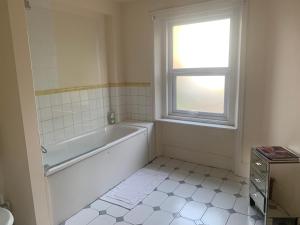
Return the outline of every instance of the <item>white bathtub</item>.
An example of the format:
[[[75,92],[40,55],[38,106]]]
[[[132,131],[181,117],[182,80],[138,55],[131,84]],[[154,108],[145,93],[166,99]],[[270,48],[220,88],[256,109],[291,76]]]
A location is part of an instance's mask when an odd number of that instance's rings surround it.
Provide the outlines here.
[[[62,142],[52,145],[44,146],[48,153],[43,155],[43,162],[45,166],[45,175],[48,176],[53,174],[82,160],[83,160],[109,148],[127,139],[144,131],[144,129],[138,127],[121,125],[116,125],[112,126],[109,126],[105,128],[96,130]]]
[[[44,156],[45,174],[47,178],[50,207],[53,219],[53,224],[58,225],[78,211],[138,170],[149,162],[149,157],[148,136],[146,128],[123,125],[110,126],[102,130],[97,130],[73,139],[50,146],[45,146],[48,152]]]

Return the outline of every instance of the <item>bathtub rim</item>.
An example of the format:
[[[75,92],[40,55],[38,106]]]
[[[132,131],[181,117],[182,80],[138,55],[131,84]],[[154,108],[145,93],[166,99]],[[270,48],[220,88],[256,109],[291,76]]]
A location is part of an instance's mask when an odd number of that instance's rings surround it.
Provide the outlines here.
[[[133,127],[137,130],[125,136],[114,141],[104,145],[100,147],[81,154],[77,156],[64,161],[56,165],[47,167],[45,164],[44,169],[44,176],[47,177],[55,174],[56,173],[82,161],[100,153],[105,151],[114,146],[142,133],[147,132],[147,128],[130,125],[119,124],[115,125],[112,126],[118,127],[116,126],[126,127]]]

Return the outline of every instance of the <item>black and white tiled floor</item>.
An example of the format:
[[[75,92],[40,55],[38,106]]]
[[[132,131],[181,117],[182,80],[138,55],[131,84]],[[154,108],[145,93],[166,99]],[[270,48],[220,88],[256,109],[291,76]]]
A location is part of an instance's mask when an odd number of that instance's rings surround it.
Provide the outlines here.
[[[209,225],[262,225],[263,223],[259,215],[255,210],[249,206],[248,191],[249,186],[248,181],[244,178],[236,176],[229,171],[190,163],[168,158],[160,157],[146,167],[155,170],[161,170],[169,173],[169,177],[157,187],[141,203],[131,210],[126,209],[116,205],[111,204],[101,200],[97,200],[87,208],[83,209],[78,213],[66,221],[63,225],[198,225],[202,224]]]

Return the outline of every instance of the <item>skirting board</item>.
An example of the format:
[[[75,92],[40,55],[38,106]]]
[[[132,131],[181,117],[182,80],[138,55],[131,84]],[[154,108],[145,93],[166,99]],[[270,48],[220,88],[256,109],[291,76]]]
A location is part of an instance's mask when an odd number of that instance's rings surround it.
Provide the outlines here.
[[[236,175],[249,178],[250,172],[250,163],[242,162],[238,162],[240,163],[237,163],[236,167],[234,172],[235,172]]]
[[[233,163],[234,157],[232,156],[227,156],[201,151],[181,148],[173,146],[166,145],[162,145],[162,154],[165,156],[171,157],[179,159],[186,161],[200,164],[219,168],[227,169],[232,171],[234,166],[234,161]]]

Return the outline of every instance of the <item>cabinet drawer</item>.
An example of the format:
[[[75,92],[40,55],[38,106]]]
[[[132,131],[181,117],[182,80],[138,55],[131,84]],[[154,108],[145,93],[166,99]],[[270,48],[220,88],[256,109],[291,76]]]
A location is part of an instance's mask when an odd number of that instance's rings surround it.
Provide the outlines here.
[[[251,170],[250,175],[250,179],[252,182],[259,190],[261,192],[266,196],[266,192],[267,178],[265,177],[261,177],[259,173],[257,172],[255,168],[252,167]]]
[[[265,212],[265,210],[266,206],[265,208],[266,201],[265,197],[260,193],[252,183],[250,183],[250,196],[255,203],[255,206],[264,214]]]
[[[266,162],[261,159],[253,152],[252,151],[251,158],[251,167],[252,167],[258,172],[261,177],[266,177],[268,173],[268,167]]]

